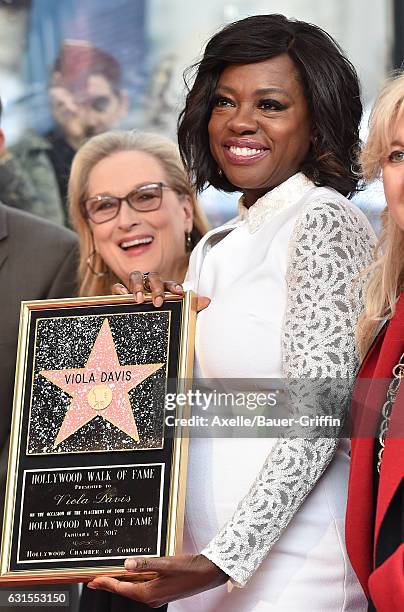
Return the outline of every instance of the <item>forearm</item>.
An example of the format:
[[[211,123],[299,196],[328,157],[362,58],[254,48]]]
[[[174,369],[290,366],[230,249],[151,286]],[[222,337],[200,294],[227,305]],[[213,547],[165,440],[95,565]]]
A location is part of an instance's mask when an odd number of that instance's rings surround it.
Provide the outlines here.
[[[331,460],[337,445],[337,440],[328,438],[308,439],[280,439],[273,449],[249,492],[240,503],[232,517],[202,552],[202,553],[228,575],[239,586],[244,586],[250,579],[296,513],[308,494],[313,488]]]

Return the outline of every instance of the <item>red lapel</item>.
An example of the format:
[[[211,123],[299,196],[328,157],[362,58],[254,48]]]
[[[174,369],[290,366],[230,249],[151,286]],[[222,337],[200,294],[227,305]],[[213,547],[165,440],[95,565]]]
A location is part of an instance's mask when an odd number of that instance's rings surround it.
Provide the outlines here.
[[[377,367],[378,358],[386,330],[384,329],[380,334],[363,362],[355,387],[352,401],[351,414],[353,433],[351,448],[350,475],[349,480],[346,521],[346,546],[353,567],[367,595],[369,596],[367,584],[372,568],[372,540],[373,518],[370,510],[373,506],[373,487],[372,474],[374,439],[359,437],[359,433],[363,423],[366,422],[366,407],[369,394],[368,382]]]
[[[388,433],[385,442],[385,446],[381,468],[375,524],[375,542],[376,544],[382,522],[392,499],[404,476],[404,380],[402,380],[398,394],[394,403],[389,424]],[[401,326],[396,325],[395,329],[397,341],[401,340],[401,351],[404,352],[404,315],[401,319]]]
[[[404,351],[404,293],[396,304],[396,312],[389,324],[379,335],[365,359],[360,371],[354,392],[352,405],[353,435],[351,451],[351,460],[346,525],[346,543],[350,559],[364,589],[368,593],[368,579],[374,565],[373,560],[372,542],[374,525],[373,472],[374,434],[379,421],[381,409],[385,400],[388,381],[392,375],[392,369]],[[381,479],[387,475],[388,486],[380,488],[377,512],[377,532],[391,498],[402,476],[403,452],[401,455],[398,468],[389,471],[391,464],[397,460],[397,439],[388,441],[383,458],[383,468]],[[401,388],[398,398],[402,403],[404,396],[404,388]]]

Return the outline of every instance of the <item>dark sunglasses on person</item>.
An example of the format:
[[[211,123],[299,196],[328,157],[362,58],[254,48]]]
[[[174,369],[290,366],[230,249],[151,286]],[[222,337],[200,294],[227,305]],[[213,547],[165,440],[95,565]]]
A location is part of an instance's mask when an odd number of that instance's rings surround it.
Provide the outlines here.
[[[150,212],[158,210],[161,206],[163,189],[173,189],[161,182],[142,185],[134,189],[125,196],[121,197],[105,195],[98,195],[88,199],[83,202],[83,211],[86,217],[95,223],[100,224],[114,219],[120,212],[121,206],[124,201],[134,210],[141,212]]]
[[[74,101],[77,105],[89,108],[99,113],[107,111],[112,101],[112,97],[107,95],[89,96],[85,94],[79,93],[74,94]]]
[[[111,103],[111,98],[107,96],[95,96],[97,97],[90,98],[86,100],[86,105],[90,107],[93,110],[97,112],[105,112],[108,108]]]

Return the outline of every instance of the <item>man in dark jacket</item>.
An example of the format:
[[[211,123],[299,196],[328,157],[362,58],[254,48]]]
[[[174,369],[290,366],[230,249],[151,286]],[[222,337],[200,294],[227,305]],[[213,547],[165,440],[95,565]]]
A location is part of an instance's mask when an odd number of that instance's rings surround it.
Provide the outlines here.
[[[13,393],[20,307],[20,301],[54,298],[70,297],[77,294],[76,281],[78,261],[77,239],[73,232],[26,213],[0,203],[0,386],[0,525],[1,527],[4,503],[10,428],[13,399]],[[70,596],[74,596],[75,590],[70,588]],[[8,609],[1,606],[2,611]]]

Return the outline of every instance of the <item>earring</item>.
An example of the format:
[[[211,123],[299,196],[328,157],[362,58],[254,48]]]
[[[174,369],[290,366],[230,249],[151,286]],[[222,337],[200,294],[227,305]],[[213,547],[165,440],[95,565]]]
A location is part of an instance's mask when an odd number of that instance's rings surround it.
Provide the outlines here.
[[[93,261],[96,254],[95,248],[90,254],[86,261],[88,267],[93,275],[97,277],[101,277],[105,276],[108,272],[107,270],[101,271],[96,271],[94,265],[94,261]]]
[[[358,162],[353,161],[350,166],[350,168],[351,174],[355,176],[356,177],[361,178],[361,170],[360,166]]]
[[[190,253],[191,252],[193,247],[192,242],[191,232],[186,232],[185,235],[185,247],[186,253]]]
[[[219,166],[217,171],[220,178],[224,177],[223,176],[223,171]]]

